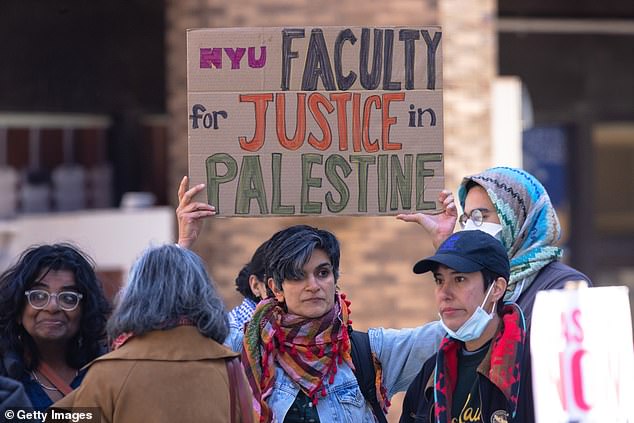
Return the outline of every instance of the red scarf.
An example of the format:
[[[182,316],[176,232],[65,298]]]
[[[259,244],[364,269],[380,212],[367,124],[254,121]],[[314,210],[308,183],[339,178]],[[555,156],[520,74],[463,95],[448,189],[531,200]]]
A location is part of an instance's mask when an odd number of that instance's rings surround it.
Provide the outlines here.
[[[481,363],[477,370],[481,372],[488,366],[486,375],[492,383],[496,385],[509,401],[511,415],[514,416],[517,409],[520,384],[521,361],[523,357],[526,339],[526,330],[521,310],[515,303],[505,304],[502,319],[503,325],[493,338],[488,357],[491,363]],[[435,423],[447,423],[451,422],[452,396],[456,386],[458,371],[458,353],[463,343],[452,338],[446,337],[442,340],[436,359],[435,408]]]
[[[334,382],[337,366],[345,362],[354,370],[350,353],[351,349],[348,328],[350,324],[348,307],[350,303],[342,294],[337,296],[334,307],[322,318],[310,319],[285,312],[282,304],[271,298],[259,303],[252,318],[245,331],[242,361],[254,394],[254,407],[259,415],[261,422],[271,422],[272,414],[266,402],[272,391],[277,363],[284,371],[316,405],[319,398],[326,395],[326,379],[330,385]]]

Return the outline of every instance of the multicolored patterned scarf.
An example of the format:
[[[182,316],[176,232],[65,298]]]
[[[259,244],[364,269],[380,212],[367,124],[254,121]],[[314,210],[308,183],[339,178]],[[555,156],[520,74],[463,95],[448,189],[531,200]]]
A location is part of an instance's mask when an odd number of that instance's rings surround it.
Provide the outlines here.
[[[350,353],[351,349],[348,329],[349,323],[349,303],[344,294],[338,294],[333,309],[320,319],[310,319],[285,312],[283,305],[272,298],[259,303],[252,318],[245,331],[242,361],[254,394],[254,407],[262,422],[271,422],[272,414],[266,402],[272,391],[277,363],[311,400],[317,405],[319,396],[326,396],[325,380],[332,384],[339,365],[344,362],[354,369]]]
[[[545,189],[539,181],[530,174],[520,169],[505,167],[495,167],[478,174],[464,178],[458,190],[459,200],[463,210],[467,193],[466,186],[469,181],[473,181],[485,189],[496,210],[502,225],[501,240],[509,255],[511,267],[511,274],[504,300],[514,302],[533,281],[540,270],[548,264],[559,259],[563,251],[555,245],[560,240],[561,230],[555,210]]]
[[[516,304],[507,304],[504,309],[501,328],[494,337],[489,351],[478,368],[478,372],[485,374],[491,382],[501,390],[511,405],[510,414],[514,417],[517,409],[521,370],[521,363],[524,351],[526,339],[526,331],[522,312]],[[437,356],[436,363],[434,388],[435,402],[435,417],[437,423],[451,423],[452,395],[456,386],[458,371],[458,354],[463,345],[461,341],[446,337],[442,341]]]

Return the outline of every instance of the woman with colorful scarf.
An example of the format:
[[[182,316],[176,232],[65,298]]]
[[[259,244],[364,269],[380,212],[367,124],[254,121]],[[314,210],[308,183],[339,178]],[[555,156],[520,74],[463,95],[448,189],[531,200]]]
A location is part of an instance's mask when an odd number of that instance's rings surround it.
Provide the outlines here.
[[[262,422],[329,422],[372,423],[376,421],[371,407],[360,390],[351,356],[351,338],[350,301],[337,288],[340,252],[338,240],[331,232],[305,226],[298,230],[295,226],[276,233],[269,244],[265,260],[268,285],[275,297],[260,302],[245,332],[233,331],[226,342],[236,351],[242,351],[243,364],[254,394],[254,408]],[[444,332],[437,321],[418,328],[397,330],[378,328],[368,330],[370,346],[376,374],[375,382],[377,399],[383,411],[387,411],[389,400],[394,393],[407,389],[423,362],[435,352]]]
[[[505,299],[516,303],[522,308],[529,328],[533,305],[537,291],[548,289],[561,289],[568,280],[583,280],[591,284],[587,276],[560,262],[562,251],[557,245],[561,235],[561,229],[555,210],[543,185],[532,175],[521,169],[506,167],[494,167],[477,174],[465,177],[458,190],[458,198],[464,213],[460,218],[460,223],[464,230],[478,229],[487,232],[501,241],[510,259],[511,272]],[[458,216],[453,196],[447,191],[443,191],[438,198],[445,211],[438,215],[409,214],[396,216],[401,220],[418,223],[429,232],[436,247],[453,233]]]
[[[405,397],[400,423],[503,422],[528,423],[534,421],[530,367],[530,356],[526,347],[526,331],[521,309],[512,303],[504,303],[504,295],[510,272],[509,262],[505,249],[496,239],[482,231],[462,231],[450,236],[439,248],[435,255],[420,261],[413,267],[416,274],[432,272],[436,283],[435,299],[441,321],[447,332],[436,355],[429,359],[408,389]]]

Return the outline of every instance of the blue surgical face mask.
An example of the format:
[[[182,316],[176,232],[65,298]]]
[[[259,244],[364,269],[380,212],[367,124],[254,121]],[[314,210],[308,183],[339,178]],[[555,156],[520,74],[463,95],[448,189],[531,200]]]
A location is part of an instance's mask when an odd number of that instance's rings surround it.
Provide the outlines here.
[[[500,223],[483,222],[478,226],[470,219],[468,219],[463,229],[464,230],[479,230],[484,232],[490,235],[499,240],[501,239],[501,232],[503,227]]]
[[[447,332],[450,337],[464,342],[468,342],[477,339],[481,336],[488,324],[493,318],[495,311],[495,303],[491,313],[487,313],[483,308],[492,289],[495,284],[492,283],[481,305],[477,307],[474,312],[467,321],[464,322],[462,326],[455,331],[452,330],[446,326],[441,317],[440,321],[442,326]]]

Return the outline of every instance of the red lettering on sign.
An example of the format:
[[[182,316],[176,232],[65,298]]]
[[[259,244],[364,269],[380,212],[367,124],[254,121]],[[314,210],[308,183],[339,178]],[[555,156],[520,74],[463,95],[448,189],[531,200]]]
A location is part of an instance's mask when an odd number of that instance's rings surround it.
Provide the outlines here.
[[[255,107],[255,130],[254,137],[249,141],[247,141],[246,137],[240,137],[238,138],[241,148],[247,151],[253,152],[259,150],[264,144],[266,132],[266,114],[268,106],[268,103],[273,101],[273,93],[266,93],[260,94],[239,95],[239,102],[253,102]]]
[[[330,147],[332,140],[332,131],[327,120],[319,107],[321,105],[329,114],[334,111],[334,107],[325,96],[319,93],[312,93],[309,97],[308,104],[309,102],[309,109],[323,133],[323,138],[319,141],[311,132],[308,137],[308,143],[319,150],[326,150]]]
[[[328,98],[319,92],[307,93],[296,93],[296,105],[294,111],[289,111],[286,102],[286,93],[275,93],[275,125],[278,142],[283,148],[293,151],[301,148],[305,141],[317,150],[324,151],[330,148],[333,140],[333,130],[331,126],[331,120],[337,125],[338,151],[348,151],[348,117],[347,108],[352,98],[352,148],[354,152],[371,152],[402,150],[402,144],[390,141],[390,127],[397,123],[397,117],[389,115],[390,102],[405,100],[405,93],[385,93],[381,95],[369,95],[361,108],[361,93],[332,93]],[[255,134],[250,140],[243,136],[238,137],[241,149],[252,152],[259,150],[264,144],[266,136],[266,124],[268,104],[273,101],[273,93],[261,93],[257,94],[241,94],[239,98],[241,103],[248,102],[254,103],[255,117]],[[373,119],[380,126],[380,143],[378,138],[371,139],[370,131],[373,109],[380,112],[380,119]],[[312,131],[307,135],[307,120],[311,117],[322,132],[323,136],[320,140]],[[291,138],[287,132],[287,115],[294,112],[295,129]],[[336,119],[328,119],[326,114],[331,115],[336,109]],[[378,127],[374,132],[379,133]],[[306,116],[309,110],[310,116]]]
[[[581,365],[581,361],[586,352],[583,348],[574,352],[571,358],[571,370],[573,393],[573,397],[578,408],[586,412],[592,408],[586,401],[583,390],[583,375]]]

